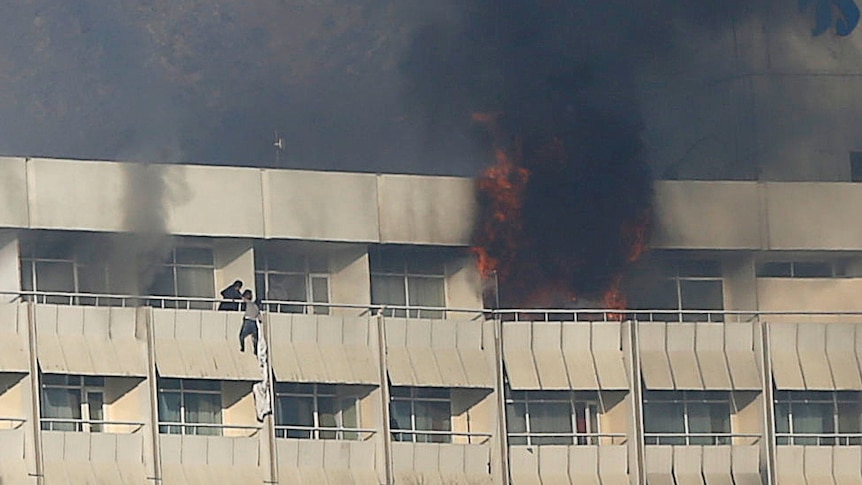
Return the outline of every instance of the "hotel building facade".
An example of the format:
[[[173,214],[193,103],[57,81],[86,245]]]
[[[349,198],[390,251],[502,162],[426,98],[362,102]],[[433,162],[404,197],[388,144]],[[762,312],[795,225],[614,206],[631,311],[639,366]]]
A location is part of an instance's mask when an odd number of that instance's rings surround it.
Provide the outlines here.
[[[598,310],[490,310],[483,307],[483,284],[468,248],[476,210],[473,181],[465,178],[10,158],[0,160],[0,293],[0,483],[58,483],[583,484],[862,484],[862,226],[855,208],[862,207],[862,185],[837,182],[657,182],[653,241],[629,297],[638,310],[624,315]],[[271,414],[258,421],[252,387],[262,376],[255,355],[239,352],[240,311],[219,309],[218,291],[238,279],[264,299],[263,327],[271,373]]]

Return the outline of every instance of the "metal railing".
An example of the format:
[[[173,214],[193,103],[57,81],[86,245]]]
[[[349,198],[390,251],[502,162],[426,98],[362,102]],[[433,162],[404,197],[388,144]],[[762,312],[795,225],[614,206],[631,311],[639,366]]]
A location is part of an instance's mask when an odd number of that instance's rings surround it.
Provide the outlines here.
[[[796,445],[800,446],[804,445],[823,446],[839,446],[862,445],[862,433],[776,433],[776,445]]]
[[[503,322],[565,322],[569,321],[592,322],[618,322],[622,321],[661,322],[748,322],[767,317],[859,317],[862,322],[862,312],[801,312],[748,310],[742,311],[724,310],[610,309],[593,308],[575,309],[558,308],[530,309],[494,309],[375,304],[354,304],[275,300],[259,300],[262,310],[274,313],[299,313],[314,314],[317,308],[324,314],[334,309],[346,309],[357,310],[360,315],[377,315],[413,318],[444,318],[451,313],[473,315],[487,319],[499,319]],[[220,305],[227,303],[241,308],[241,301],[198,297],[30,291],[0,292],[11,301],[28,301],[66,305],[125,307],[150,306],[156,308],[199,310],[218,310]],[[242,310],[225,310],[237,312]]]
[[[207,423],[185,423],[160,421],[158,424],[160,434],[195,435],[218,436],[228,436],[224,431],[237,430],[238,436],[247,437],[254,437],[264,427],[260,425],[245,425],[229,424]]]
[[[547,432],[513,433],[508,433],[509,445],[524,445],[528,446],[547,445],[621,445],[627,443],[628,437],[625,433],[590,433],[568,432],[563,433]]]
[[[644,433],[644,444],[649,445],[703,445],[707,446],[730,445],[750,445],[757,444],[763,435],[754,433]]]
[[[432,430],[419,430],[397,429],[390,429],[393,442],[448,443],[456,442],[452,438],[464,438],[464,443],[469,444],[483,444],[490,441],[492,434],[484,432],[467,432]]]
[[[5,429],[9,430],[20,429],[28,420],[24,418],[6,417],[0,417],[0,430]]]
[[[276,438],[318,439],[325,440],[367,441],[373,437],[377,430],[369,428],[355,428],[311,426],[285,425],[275,425]]]
[[[132,434],[141,430],[145,425],[145,422],[106,420],[89,420],[77,418],[43,418],[39,419],[43,430],[50,431],[102,432],[128,434]],[[127,430],[125,431],[118,430],[116,427]]]

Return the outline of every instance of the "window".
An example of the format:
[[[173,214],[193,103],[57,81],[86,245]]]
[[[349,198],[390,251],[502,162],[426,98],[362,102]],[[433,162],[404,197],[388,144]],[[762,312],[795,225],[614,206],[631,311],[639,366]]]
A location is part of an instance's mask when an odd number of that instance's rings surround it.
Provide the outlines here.
[[[842,268],[830,262],[781,262],[773,261],[758,264],[756,268],[756,276],[770,278],[825,278],[840,277],[844,276],[844,272]]]
[[[376,305],[394,305],[408,308],[388,310],[385,314],[389,316],[419,318],[444,318],[443,310],[434,310],[415,308],[422,307],[441,308],[445,306],[445,268],[441,254],[419,249],[409,250],[398,248],[379,248],[370,253],[372,303]]]
[[[61,295],[75,293],[105,294],[109,292],[108,268],[104,261],[97,261],[70,253],[69,245],[43,244],[24,240],[22,244],[21,257],[21,286],[24,291],[33,291],[59,294],[37,296],[36,301],[44,303],[94,305],[97,301],[96,297]],[[106,299],[99,299],[99,303],[105,303]]]
[[[862,152],[858,151],[850,151],[850,162],[851,182],[862,182]]]
[[[643,401],[644,409],[643,413],[645,440],[646,445],[719,445],[730,444],[730,425],[731,405],[729,393],[720,391],[645,391]]]
[[[668,312],[658,312],[640,318],[659,320],[702,321],[723,321],[723,316],[719,313],[674,313],[680,310],[699,310],[718,311],[723,310],[723,283],[720,264],[716,261],[700,260],[685,260],[675,262],[663,268],[663,275],[650,289],[648,294],[643,296],[638,304],[639,308],[654,310],[668,310]]]
[[[449,388],[409,387],[392,387],[390,391],[390,411],[392,439],[396,441],[448,443],[452,441],[451,430],[451,394]]]
[[[329,270],[327,257],[312,255],[299,255],[281,251],[268,251],[261,249],[256,255],[256,287],[265,300],[311,303],[329,303]],[[278,303],[268,305],[268,310],[274,312],[297,313],[329,314],[329,306],[290,305]]]
[[[171,250],[168,261],[159,268],[148,291],[151,296],[183,297],[205,299],[214,299],[215,286],[214,281],[214,261],[212,249],[205,247],[178,247]],[[213,303],[205,301],[188,301],[151,299],[150,303],[155,306],[170,308],[182,308],[213,309]]]
[[[212,380],[180,379],[159,378],[158,383],[159,427],[160,433],[170,434],[221,435],[222,413],[221,382]],[[209,426],[195,426],[200,424]]]
[[[856,391],[775,391],[775,406],[776,442],[781,445],[862,445],[862,392]]]
[[[545,445],[598,444],[598,399],[578,399],[576,393],[571,391],[507,391],[506,416],[510,445]]]
[[[359,439],[358,401],[360,393],[357,386],[318,384],[276,383],[276,436],[282,438],[327,439],[355,440]]]
[[[104,378],[91,376],[48,374],[43,374],[41,380],[41,426],[43,430],[102,432],[105,418],[104,407]]]

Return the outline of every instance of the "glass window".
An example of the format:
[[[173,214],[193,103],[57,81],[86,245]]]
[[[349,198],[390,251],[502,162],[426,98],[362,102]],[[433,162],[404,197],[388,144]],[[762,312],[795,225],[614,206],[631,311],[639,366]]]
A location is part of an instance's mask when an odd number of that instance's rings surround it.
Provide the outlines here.
[[[306,305],[297,303],[330,303],[330,280],[328,260],[325,256],[293,253],[271,247],[260,247],[256,252],[256,281],[264,300],[294,302],[298,304],[272,303],[267,306],[269,311],[285,313],[299,313],[330,314],[330,309],[327,305],[320,306]]]
[[[390,411],[392,439],[398,441],[448,443],[452,442],[451,403],[451,391],[446,388],[428,388],[406,387],[391,387],[390,398]]]
[[[862,445],[862,437],[859,433],[862,426],[862,394],[858,391],[775,391],[776,442],[780,445]]]
[[[212,249],[207,247],[177,247],[172,249],[171,253],[167,262],[159,267],[147,291],[148,295],[175,297],[169,300],[151,299],[150,304],[157,307],[174,308],[213,309],[214,303],[209,301],[180,300],[181,297],[204,299],[213,299],[215,294],[214,274],[215,270]]]
[[[389,316],[419,318],[444,318],[444,311],[435,309],[445,307],[445,267],[441,253],[417,248],[376,248],[370,254],[372,303],[378,305],[389,305],[407,307],[399,309],[390,309],[385,313]],[[432,309],[421,309],[416,307],[428,307]]]
[[[170,434],[222,435],[222,413],[221,382],[210,380],[178,379],[159,378],[158,384],[159,420],[159,433]],[[212,425],[214,426],[194,426],[195,424]]]
[[[577,394],[571,391],[509,391],[507,398],[507,424],[510,444],[521,445],[551,445],[598,444],[598,402],[595,396],[588,399],[579,398]]]
[[[86,377],[78,375],[42,374],[41,385],[41,413],[42,421],[41,426],[43,430],[99,432],[103,431],[104,411],[104,379],[100,377]]]
[[[649,445],[715,445],[730,444],[731,428],[730,424],[731,408],[730,394],[722,391],[644,391],[644,423],[645,443]]]
[[[723,321],[723,316],[720,312],[723,308],[723,282],[720,262],[708,260],[681,260],[667,263],[662,268],[663,277],[656,282],[640,299],[636,306],[646,310],[667,310],[637,317],[639,318],[666,321]],[[716,313],[680,313],[679,310],[708,310]]]
[[[282,438],[326,439],[359,440],[358,402],[360,395],[368,390],[360,386],[312,384],[276,383],[276,436]]]

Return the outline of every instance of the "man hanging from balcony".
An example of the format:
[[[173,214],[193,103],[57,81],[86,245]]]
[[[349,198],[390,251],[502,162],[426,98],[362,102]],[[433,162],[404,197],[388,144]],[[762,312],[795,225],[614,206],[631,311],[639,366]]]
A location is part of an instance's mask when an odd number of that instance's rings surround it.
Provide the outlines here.
[[[225,300],[238,300],[242,298],[241,291],[243,284],[242,280],[236,280],[228,287],[221,291],[220,295]],[[224,301],[219,304],[218,309],[220,311],[235,311],[239,310],[239,303],[235,301]]]
[[[240,351],[244,352],[246,336],[252,335],[253,342],[253,352],[257,356],[258,338],[258,328],[257,324],[260,319],[260,311],[259,307],[253,298],[253,294],[251,290],[247,289],[242,294],[244,312],[243,321],[239,336],[240,344]]]

